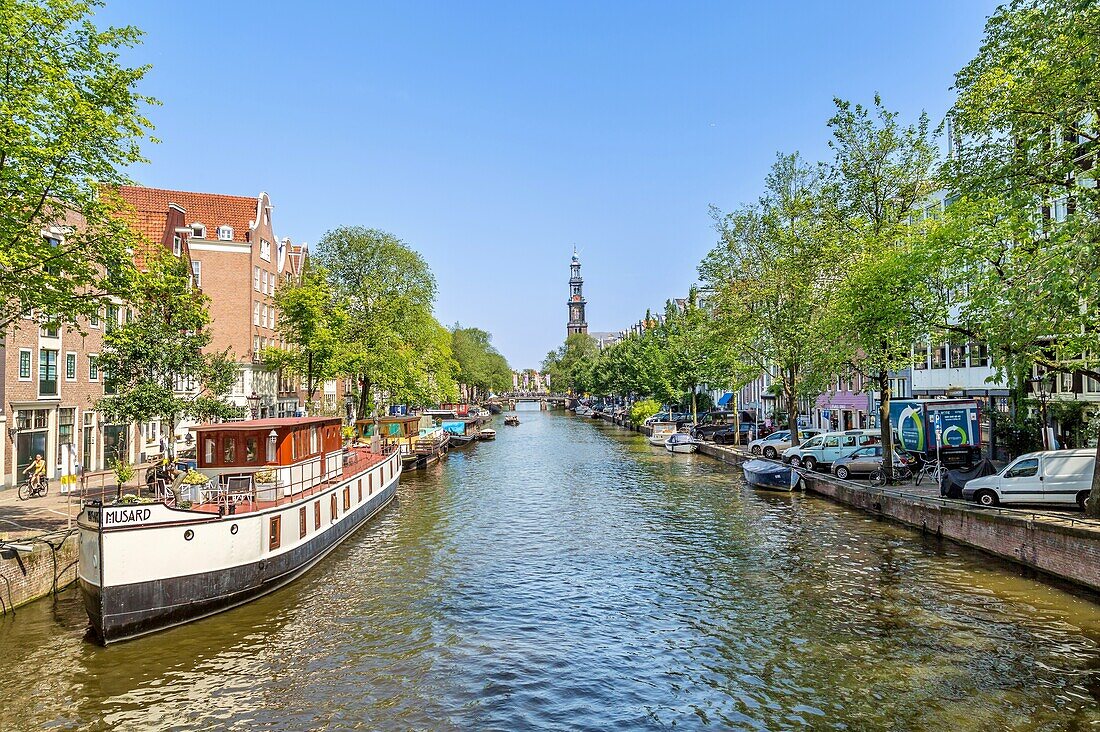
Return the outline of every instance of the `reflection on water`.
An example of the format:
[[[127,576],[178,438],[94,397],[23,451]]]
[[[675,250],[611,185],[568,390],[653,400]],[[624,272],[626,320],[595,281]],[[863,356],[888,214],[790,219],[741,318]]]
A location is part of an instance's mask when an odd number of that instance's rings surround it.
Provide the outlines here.
[[[498,439],[453,453],[444,464],[403,479],[398,501],[297,584],[242,608],[158,635],[104,649],[84,642],[85,616],[75,592],[25,608],[0,624],[0,729],[322,729],[626,729],[711,726],[716,729],[1073,729],[1100,721],[1100,604],[1028,577],[1009,565],[812,498],[751,492],[725,467],[703,456],[671,456],[640,437],[579,418],[532,411],[516,429],[497,422]]]

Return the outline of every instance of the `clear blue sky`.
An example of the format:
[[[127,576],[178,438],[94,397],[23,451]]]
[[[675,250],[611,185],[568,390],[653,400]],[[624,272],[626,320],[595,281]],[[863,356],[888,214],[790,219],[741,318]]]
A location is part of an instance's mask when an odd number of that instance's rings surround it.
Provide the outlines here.
[[[389,230],[426,256],[440,284],[436,314],[445,325],[458,321],[487,329],[514,368],[534,366],[565,338],[568,260],[575,242],[581,254],[590,329],[617,331],[690,287],[699,261],[716,241],[707,206],[729,209],[756,196],[776,152],[799,150],[810,159],[824,158],[833,96],[866,101],[878,90],[887,104],[911,116],[926,108],[937,122],[950,104],[953,73],[973,56],[994,1],[973,0],[732,3],[728,2],[276,3],[196,0],[173,3],[114,0],[100,14],[100,22],[133,23],[148,33],[134,60],[154,65],[143,90],[164,102],[151,113],[163,142],[146,150],[151,163],[132,172],[143,185],[244,195],[271,193],[277,234],[313,244],[331,226],[357,224]]]

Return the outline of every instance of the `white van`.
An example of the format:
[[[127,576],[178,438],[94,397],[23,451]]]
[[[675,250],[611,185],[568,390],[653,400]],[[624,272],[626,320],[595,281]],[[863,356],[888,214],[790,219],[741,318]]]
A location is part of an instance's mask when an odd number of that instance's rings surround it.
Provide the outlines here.
[[[962,497],[985,506],[994,506],[1000,503],[1025,503],[1076,504],[1083,508],[1090,492],[1097,453],[1092,448],[1029,453],[1019,457],[997,474],[968,481],[962,491]]]
[[[796,467],[803,466],[811,471],[821,467],[826,467],[836,460],[850,454],[860,447],[881,443],[881,432],[877,429],[856,429],[839,432],[831,432],[815,436],[804,443],[787,449],[782,454],[783,460]]]

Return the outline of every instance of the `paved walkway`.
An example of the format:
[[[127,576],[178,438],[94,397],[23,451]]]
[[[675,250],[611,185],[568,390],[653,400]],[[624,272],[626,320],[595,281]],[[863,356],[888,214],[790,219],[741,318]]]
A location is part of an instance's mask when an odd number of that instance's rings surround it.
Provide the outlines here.
[[[110,471],[99,471],[88,475],[83,495],[78,485],[71,494],[61,494],[59,479],[51,480],[47,496],[32,498],[25,501],[19,500],[16,487],[0,488],[0,540],[21,538],[68,528],[70,523],[75,524],[75,520],[81,509],[82,494],[85,500],[99,499],[105,496],[114,497],[117,491],[114,474]],[[148,464],[135,465],[135,478],[124,486],[124,492],[134,492],[143,481]]]

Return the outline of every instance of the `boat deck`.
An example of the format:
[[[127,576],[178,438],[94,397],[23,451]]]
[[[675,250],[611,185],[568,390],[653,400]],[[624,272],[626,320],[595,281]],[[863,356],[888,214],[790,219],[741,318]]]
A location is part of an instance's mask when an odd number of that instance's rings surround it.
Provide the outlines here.
[[[391,457],[392,451],[381,454],[371,453],[368,447],[352,447],[345,454],[345,461],[339,474],[305,488],[293,491],[288,495],[280,496],[274,500],[259,500],[255,498],[254,487],[250,493],[239,493],[235,499],[228,502],[209,502],[192,505],[190,510],[207,512],[215,514],[240,515],[289,504],[304,498],[323,492],[332,486],[353,478]]]

